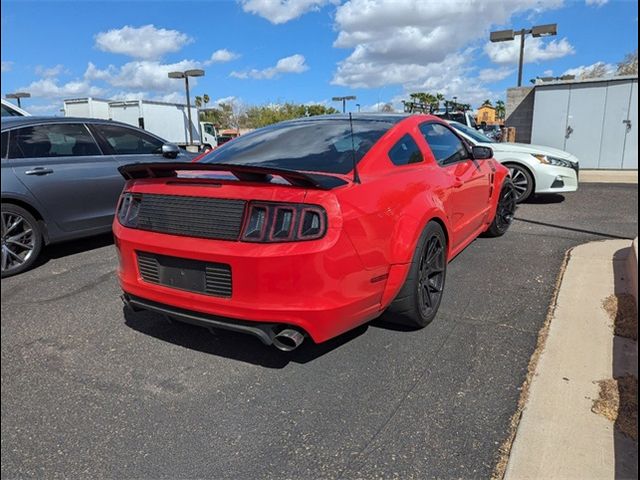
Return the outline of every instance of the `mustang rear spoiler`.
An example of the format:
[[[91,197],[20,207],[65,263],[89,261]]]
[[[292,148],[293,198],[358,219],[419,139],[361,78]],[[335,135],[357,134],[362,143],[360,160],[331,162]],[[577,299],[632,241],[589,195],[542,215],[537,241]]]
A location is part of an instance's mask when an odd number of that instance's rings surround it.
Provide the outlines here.
[[[192,163],[188,162],[160,162],[156,163],[134,163],[121,166],[117,169],[126,180],[135,179],[177,177],[179,172],[208,171],[206,172],[216,171],[229,172],[239,180],[254,182],[270,182],[273,175],[281,177],[292,185],[301,187],[328,190],[346,185],[347,181],[336,176],[312,173],[307,173],[285,169],[248,165]]]

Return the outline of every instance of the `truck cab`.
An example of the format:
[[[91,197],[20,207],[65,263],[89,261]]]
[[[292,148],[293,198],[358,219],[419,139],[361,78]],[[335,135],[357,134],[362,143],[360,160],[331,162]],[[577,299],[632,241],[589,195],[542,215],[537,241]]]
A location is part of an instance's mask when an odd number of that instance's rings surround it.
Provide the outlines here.
[[[218,144],[218,132],[214,124],[210,122],[200,122],[201,132],[201,144],[204,149],[211,149],[215,148]]]

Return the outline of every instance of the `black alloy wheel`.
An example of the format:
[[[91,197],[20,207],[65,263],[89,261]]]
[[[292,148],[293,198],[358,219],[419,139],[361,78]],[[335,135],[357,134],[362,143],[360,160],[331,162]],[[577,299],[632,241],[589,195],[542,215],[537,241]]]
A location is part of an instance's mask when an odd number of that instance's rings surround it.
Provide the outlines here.
[[[418,285],[421,312],[423,316],[429,318],[434,314],[440,303],[444,286],[444,274],[446,259],[446,254],[444,246],[439,236],[435,235],[428,239],[427,244],[420,262]]]

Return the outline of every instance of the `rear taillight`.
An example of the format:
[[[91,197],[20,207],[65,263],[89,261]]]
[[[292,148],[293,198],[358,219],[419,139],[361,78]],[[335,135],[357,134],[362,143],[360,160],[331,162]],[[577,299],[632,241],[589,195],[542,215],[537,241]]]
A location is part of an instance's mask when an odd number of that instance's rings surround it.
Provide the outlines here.
[[[268,243],[313,240],[324,236],[327,229],[326,212],[322,207],[314,205],[260,202],[250,202],[242,231],[241,240],[247,242],[253,242]]]
[[[117,216],[118,220],[124,227],[137,228],[139,208],[140,210],[141,196],[126,192],[121,195],[117,211]]]

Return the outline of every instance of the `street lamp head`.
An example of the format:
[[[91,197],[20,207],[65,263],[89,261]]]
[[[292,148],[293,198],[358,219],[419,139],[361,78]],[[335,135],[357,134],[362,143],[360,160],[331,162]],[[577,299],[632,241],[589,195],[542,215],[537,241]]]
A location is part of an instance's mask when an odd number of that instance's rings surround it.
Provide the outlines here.
[[[490,33],[490,41],[496,43],[494,42],[512,41],[515,37],[515,33],[513,29],[509,29],[511,30],[507,30],[495,31]]]
[[[337,97],[332,97],[332,101],[338,101],[351,100],[355,100],[356,98],[356,96],[341,96]]]
[[[31,96],[31,94],[26,92],[16,92],[14,93],[10,93],[6,94],[6,98],[12,98],[16,99],[25,98],[30,98]]]
[[[186,77],[184,76],[186,75],[182,72],[175,71],[173,72],[169,72],[168,75],[169,78],[178,79]]]
[[[547,25],[534,26],[531,31],[533,37],[538,37],[553,36],[557,35],[557,24],[545,24]]]
[[[204,70],[200,69],[189,69],[191,70],[186,70],[184,73],[185,76],[194,77],[201,77],[205,75],[205,74]]]

